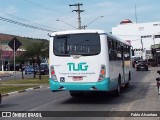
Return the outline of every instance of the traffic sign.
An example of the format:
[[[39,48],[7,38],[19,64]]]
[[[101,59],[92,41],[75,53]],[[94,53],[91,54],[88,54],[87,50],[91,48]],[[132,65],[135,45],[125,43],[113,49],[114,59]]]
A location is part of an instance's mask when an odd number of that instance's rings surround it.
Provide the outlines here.
[[[15,36],[8,44],[8,45],[14,52],[14,46],[15,48],[15,52],[22,44]]]

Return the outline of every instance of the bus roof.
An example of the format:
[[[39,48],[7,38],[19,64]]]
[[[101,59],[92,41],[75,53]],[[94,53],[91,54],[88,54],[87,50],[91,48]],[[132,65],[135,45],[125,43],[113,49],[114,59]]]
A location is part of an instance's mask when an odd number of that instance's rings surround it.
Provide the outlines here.
[[[106,34],[106,35],[118,40],[123,43],[127,45],[131,46],[129,43],[111,34],[104,31],[105,30],[92,29],[88,29],[86,30],[74,30],[60,31],[54,32],[50,35],[52,36],[63,35],[68,34],[72,34],[85,33],[95,33],[102,34]]]
[[[61,35],[67,34],[71,34],[84,33],[100,33],[98,34],[107,33],[103,30],[98,30],[94,29],[96,30],[92,29],[91,30],[87,29],[89,30],[74,30],[60,31],[52,33],[51,37],[52,36]]]

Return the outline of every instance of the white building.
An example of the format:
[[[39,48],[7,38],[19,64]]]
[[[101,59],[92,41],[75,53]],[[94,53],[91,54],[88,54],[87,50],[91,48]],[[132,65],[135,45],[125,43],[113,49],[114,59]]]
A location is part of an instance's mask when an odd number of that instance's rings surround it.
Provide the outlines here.
[[[130,41],[132,46],[133,46],[133,49],[142,49],[142,45],[145,52],[145,50],[147,50],[151,49],[151,45],[158,44],[160,44],[160,22],[156,22],[142,23],[133,23],[129,20],[127,19],[123,21],[116,27],[113,27],[112,30],[112,34],[124,40],[129,41]],[[139,51],[139,55],[140,53],[142,57],[142,51]],[[138,54],[137,52],[136,54]]]

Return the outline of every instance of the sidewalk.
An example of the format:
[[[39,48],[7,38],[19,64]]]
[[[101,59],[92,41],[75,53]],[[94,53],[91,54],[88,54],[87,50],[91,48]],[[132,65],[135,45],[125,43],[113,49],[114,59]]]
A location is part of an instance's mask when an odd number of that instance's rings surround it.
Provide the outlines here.
[[[14,73],[14,71],[0,71],[0,78],[7,77],[9,77],[13,75]],[[16,73],[20,73],[20,71],[16,71]]]
[[[0,79],[4,77],[10,77],[14,75],[14,71],[0,71]],[[21,72],[20,71],[16,71],[16,74],[21,74]]]
[[[7,77],[9,77],[13,75],[9,73],[1,73],[0,71],[0,78]]]

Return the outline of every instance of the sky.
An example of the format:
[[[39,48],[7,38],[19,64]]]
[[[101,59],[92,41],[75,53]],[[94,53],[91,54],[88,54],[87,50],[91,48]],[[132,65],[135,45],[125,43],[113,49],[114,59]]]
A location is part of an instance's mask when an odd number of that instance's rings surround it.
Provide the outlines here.
[[[117,26],[121,21],[125,19],[129,19],[133,22],[136,22],[135,15],[135,6],[136,4],[137,21],[138,23],[151,22],[155,22],[160,21],[160,0],[0,0],[0,17],[6,18],[10,20],[14,20],[14,21],[23,23],[44,28],[48,30],[55,31],[67,30],[76,29],[78,26],[77,12],[71,12],[78,8],[74,6],[70,7],[69,4],[82,3],[81,10],[86,10],[83,12],[81,12],[81,21],[83,26],[87,24],[87,29],[101,29],[107,32],[111,32],[112,28]],[[25,37],[40,38],[45,39],[49,39],[48,33],[52,33],[51,32],[34,29],[7,22],[0,20],[0,33],[10,34]],[[103,16],[102,18],[99,16]]]

